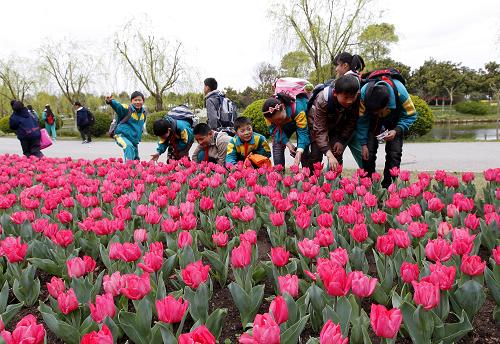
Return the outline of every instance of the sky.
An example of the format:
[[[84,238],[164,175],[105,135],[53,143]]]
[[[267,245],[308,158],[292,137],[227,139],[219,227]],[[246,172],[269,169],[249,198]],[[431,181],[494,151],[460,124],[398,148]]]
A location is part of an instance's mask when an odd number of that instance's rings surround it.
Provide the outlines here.
[[[221,89],[228,86],[241,90],[248,86],[255,86],[254,74],[257,64],[263,61],[278,65],[287,45],[275,24],[267,15],[272,1],[260,0],[245,1],[237,0],[199,1],[104,0],[69,1],[53,0],[22,0],[22,9],[16,1],[2,2],[2,21],[0,58],[5,59],[12,55],[34,58],[39,47],[49,41],[71,40],[81,42],[91,51],[109,56],[113,55],[112,36],[132,19],[152,26],[155,33],[173,41],[182,41],[184,64],[190,75],[189,81],[182,86],[200,92],[202,80],[209,76],[216,77]],[[374,0],[372,21],[390,23],[395,25],[400,41],[392,47],[391,57],[416,69],[427,59],[450,60],[475,69],[483,67],[486,62],[500,59],[500,0],[455,1],[451,0]],[[123,77],[104,79],[91,87],[102,92],[128,90],[138,85],[133,78]],[[19,16],[22,10],[22,22]]]

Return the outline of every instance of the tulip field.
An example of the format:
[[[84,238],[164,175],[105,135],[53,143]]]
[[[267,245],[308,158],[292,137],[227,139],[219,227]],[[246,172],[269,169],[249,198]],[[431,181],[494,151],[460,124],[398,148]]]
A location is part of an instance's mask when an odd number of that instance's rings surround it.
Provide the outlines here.
[[[210,344],[217,343],[291,344],[446,343],[496,343],[500,342],[500,168],[488,169],[481,174],[444,172],[414,173],[393,168],[394,184],[383,190],[378,173],[368,179],[362,170],[354,172],[326,171],[318,164],[313,171],[235,167],[229,170],[211,163],[196,164],[187,160],[162,163],[98,159],[94,161],[44,158],[39,160],[11,155],[0,156],[0,342],[19,344],[62,343]],[[479,187],[475,180],[479,178],[486,180]]]

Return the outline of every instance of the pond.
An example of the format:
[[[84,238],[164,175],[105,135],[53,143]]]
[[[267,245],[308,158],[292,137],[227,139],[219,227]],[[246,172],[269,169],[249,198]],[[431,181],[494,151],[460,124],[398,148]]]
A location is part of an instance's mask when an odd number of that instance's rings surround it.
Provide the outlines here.
[[[487,123],[471,123],[467,124],[449,123],[435,123],[431,132],[422,137],[424,139],[457,140],[474,140],[479,141],[500,140],[500,131],[496,122],[489,122]]]

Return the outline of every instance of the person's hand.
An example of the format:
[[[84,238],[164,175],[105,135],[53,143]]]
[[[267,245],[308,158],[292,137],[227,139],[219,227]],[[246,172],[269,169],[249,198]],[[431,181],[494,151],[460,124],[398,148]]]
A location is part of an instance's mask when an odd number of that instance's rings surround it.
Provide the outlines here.
[[[362,159],[366,161],[367,160],[369,159],[369,151],[367,145],[362,145]]]
[[[300,164],[303,152],[301,150],[297,150],[294,161],[294,165],[299,166],[299,164]]]
[[[394,140],[397,134],[398,133],[394,130],[390,130],[390,132],[389,130],[387,136],[384,137],[384,140],[387,142]]]
[[[113,97],[111,94],[110,96],[106,96],[105,99],[106,104],[111,104],[112,99],[113,101]]]
[[[151,156],[151,161],[156,161],[154,162],[158,161],[158,160],[160,156],[160,154],[156,153],[152,155]]]
[[[296,155],[296,148],[292,143],[288,142],[286,145],[288,148],[292,157],[295,157]]]
[[[329,167],[331,171],[336,171],[339,164],[338,160],[335,157],[333,153],[329,150],[326,155],[326,156],[328,160]]]
[[[333,154],[340,155],[343,153],[344,147],[342,143],[338,142],[337,141],[334,145],[333,150]]]

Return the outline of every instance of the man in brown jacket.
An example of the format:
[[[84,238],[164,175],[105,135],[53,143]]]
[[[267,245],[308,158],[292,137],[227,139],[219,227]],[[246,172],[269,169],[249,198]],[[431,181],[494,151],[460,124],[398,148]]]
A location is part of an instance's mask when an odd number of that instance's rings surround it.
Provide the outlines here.
[[[308,114],[308,125],[312,142],[310,147],[309,166],[322,161],[324,154],[327,157],[330,170],[336,170],[338,165],[343,163],[342,156],[348,141],[353,135],[359,115],[359,94],[360,84],[359,79],[351,75],[344,75],[335,82],[335,86],[330,86],[326,87],[318,93]]]
[[[198,145],[192,155],[192,160],[199,163],[204,161],[216,163],[224,166],[227,152],[227,145],[231,138],[227,133],[221,131],[219,132],[211,129],[209,125],[205,123],[200,123],[195,126],[193,131],[196,142],[197,141]]]

